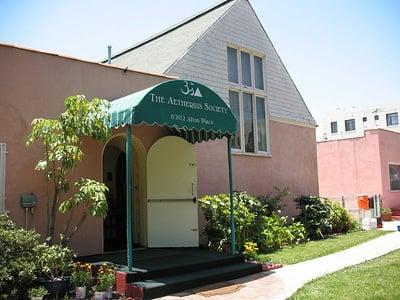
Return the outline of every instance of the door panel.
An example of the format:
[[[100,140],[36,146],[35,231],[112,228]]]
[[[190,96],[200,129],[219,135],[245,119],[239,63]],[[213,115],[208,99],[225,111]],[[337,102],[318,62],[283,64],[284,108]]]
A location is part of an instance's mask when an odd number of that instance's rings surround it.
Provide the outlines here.
[[[148,154],[147,165],[147,186],[148,234],[148,247],[197,247],[199,242],[198,237],[198,214],[197,191],[197,172],[194,149],[192,145],[180,137],[168,136],[157,141],[151,148]]]

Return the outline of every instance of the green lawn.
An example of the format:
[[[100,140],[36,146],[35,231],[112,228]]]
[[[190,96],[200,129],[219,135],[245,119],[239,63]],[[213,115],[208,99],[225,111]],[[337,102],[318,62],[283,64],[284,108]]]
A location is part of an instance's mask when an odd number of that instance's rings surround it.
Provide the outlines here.
[[[372,299],[400,299],[400,249],[386,255],[375,259],[322,277],[307,284],[297,292],[289,299],[293,300],[306,299]]]
[[[263,261],[286,264],[292,264],[304,261],[323,256],[349,248],[378,237],[390,232],[387,231],[383,231],[372,230],[368,231],[362,231],[354,232],[343,235],[334,236],[324,240],[314,241],[275,251],[271,253],[259,254],[256,258],[257,261]]]

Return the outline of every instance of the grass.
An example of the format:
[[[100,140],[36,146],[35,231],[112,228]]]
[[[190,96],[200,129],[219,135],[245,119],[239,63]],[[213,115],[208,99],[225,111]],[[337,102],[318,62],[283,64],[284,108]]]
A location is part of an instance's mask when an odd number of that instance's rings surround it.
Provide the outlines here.
[[[258,254],[255,259],[258,261],[263,261],[285,264],[293,264],[323,256],[337,252],[357,245],[388,233],[390,233],[386,231],[369,230],[371,231],[359,231],[341,235],[333,236],[327,239],[316,241],[312,241],[291,247],[289,247],[269,253],[262,254]]]
[[[393,299],[400,299],[400,250],[397,250],[381,257],[375,259],[322,277],[310,282],[300,289],[290,298],[291,300],[314,299]]]

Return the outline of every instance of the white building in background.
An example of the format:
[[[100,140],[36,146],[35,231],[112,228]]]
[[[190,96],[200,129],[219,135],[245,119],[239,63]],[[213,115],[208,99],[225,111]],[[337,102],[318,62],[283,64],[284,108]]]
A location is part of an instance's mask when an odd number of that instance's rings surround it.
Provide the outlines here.
[[[360,137],[364,136],[364,130],[380,128],[400,133],[399,119],[400,105],[394,105],[390,106],[380,106],[363,109],[353,108],[348,110],[339,108],[338,110],[328,112],[317,130],[317,141],[325,141]]]

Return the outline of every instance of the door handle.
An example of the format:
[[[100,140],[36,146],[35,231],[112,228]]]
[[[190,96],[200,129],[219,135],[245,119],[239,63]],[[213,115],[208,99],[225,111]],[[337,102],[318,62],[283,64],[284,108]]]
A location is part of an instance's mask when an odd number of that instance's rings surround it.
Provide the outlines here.
[[[193,203],[195,203],[197,202],[197,197],[193,197],[193,201],[192,199]]]

